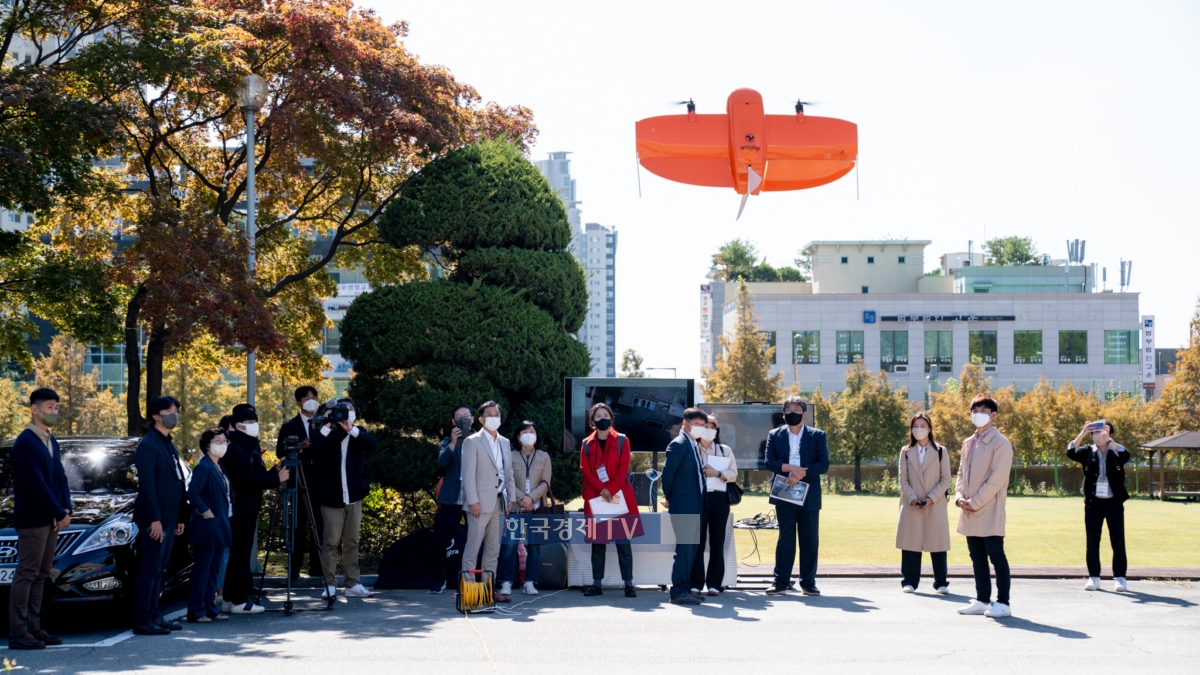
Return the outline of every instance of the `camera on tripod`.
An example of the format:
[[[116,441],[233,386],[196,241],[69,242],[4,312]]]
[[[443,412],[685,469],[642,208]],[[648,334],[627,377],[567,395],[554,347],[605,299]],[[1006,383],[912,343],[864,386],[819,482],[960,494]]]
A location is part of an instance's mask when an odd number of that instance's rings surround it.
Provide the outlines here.
[[[299,466],[299,454],[302,449],[301,440],[296,436],[288,436],[284,438],[283,455],[280,459],[284,467],[288,468],[289,472],[296,476],[295,468]]]
[[[351,407],[348,403],[339,401],[326,404],[324,410],[315,415],[311,423],[313,430],[317,430],[323,427],[327,424],[333,425],[350,420]]]

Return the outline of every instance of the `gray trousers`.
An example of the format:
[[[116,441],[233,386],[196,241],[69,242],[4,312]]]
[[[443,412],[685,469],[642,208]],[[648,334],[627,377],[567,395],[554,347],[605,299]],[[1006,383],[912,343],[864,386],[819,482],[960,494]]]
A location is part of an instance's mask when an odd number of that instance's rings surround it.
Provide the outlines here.
[[[17,529],[18,539],[18,565],[15,572],[10,593],[10,637],[20,637],[41,630],[40,618],[44,589],[52,567],[57,541],[57,532],[53,524],[41,527]]]
[[[501,495],[495,495],[496,502],[491,512],[482,511],[479,517],[472,516],[469,510],[466,510],[468,525],[466,545],[463,549],[462,570],[482,569],[491,572],[494,579],[497,573],[500,550],[500,528],[506,505]],[[475,564],[482,548],[482,558],[478,569]]]
[[[324,527],[321,557],[327,587],[336,585],[336,573],[339,542],[341,545],[342,560],[345,573],[344,588],[350,588],[360,583],[359,544],[362,515],[362,501],[336,508],[322,506],[321,510]]]

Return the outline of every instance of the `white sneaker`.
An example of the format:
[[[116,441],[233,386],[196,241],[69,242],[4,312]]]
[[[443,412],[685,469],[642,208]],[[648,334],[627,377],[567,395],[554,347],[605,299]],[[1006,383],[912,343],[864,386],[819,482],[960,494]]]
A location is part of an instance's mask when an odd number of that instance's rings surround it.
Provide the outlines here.
[[[511,596],[512,592],[512,586],[511,582],[506,581],[501,583],[500,589],[497,592],[498,595]]]
[[[243,605],[239,605],[231,607],[231,613],[236,614],[255,614],[264,612],[266,608],[249,601]]]
[[[984,615],[990,618],[1004,618],[1012,616],[1011,607],[1007,604],[995,602],[985,611]]]
[[[229,614],[232,610],[233,606],[231,602],[222,602],[219,606],[220,612],[224,614]]]
[[[1100,579],[1097,577],[1090,577],[1086,583],[1084,587],[1084,591],[1095,591],[1099,589]]]
[[[915,591],[914,587],[910,585],[904,585],[901,590],[905,593],[914,593]]]
[[[322,594],[322,599],[328,599],[332,597],[336,597],[336,586],[330,585],[326,587],[326,590]]]
[[[360,583],[349,588],[345,589],[343,595],[347,598],[369,598],[373,596],[373,593],[367,589]]]
[[[970,604],[957,610],[959,614],[966,615],[984,615],[989,610],[989,606],[975,599],[973,599]]]
[[[943,595],[947,595],[949,592],[948,586],[942,586],[935,589],[938,594]]]
[[[533,582],[525,582],[523,586],[523,593],[526,595],[538,595],[538,591],[535,587]]]
[[[1128,592],[1128,587],[1126,579],[1122,577],[1116,577],[1114,580],[1114,592]]]

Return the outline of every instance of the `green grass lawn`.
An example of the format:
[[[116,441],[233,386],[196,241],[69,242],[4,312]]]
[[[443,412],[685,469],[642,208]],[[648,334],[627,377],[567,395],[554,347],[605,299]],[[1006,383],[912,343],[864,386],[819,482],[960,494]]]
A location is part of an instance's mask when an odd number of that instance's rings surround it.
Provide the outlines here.
[[[827,564],[899,564],[900,553],[894,546],[899,504],[898,497],[838,495],[823,495],[820,544],[820,563]],[[1085,549],[1082,498],[1008,497],[1006,551],[1012,565],[1083,566]],[[1126,502],[1126,532],[1128,557],[1131,566],[1200,568],[1200,504],[1139,499]],[[948,557],[950,564],[969,564],[965,538],[955,532],[958,515],[957,509],[950,505],[951,550]],[[772,509],[765,495],[746,494],[741,503],[733,508],[735,520]],[[762,563],[773,564],[778,532],[771,530],[756,531]],[[750,530],[735,530],[738,554],[745,564],[755,564],[757,556],[746,557],[755,549]],[[1103,564],[1106,568],[1112,563],[1106,530],[1101,548]]]

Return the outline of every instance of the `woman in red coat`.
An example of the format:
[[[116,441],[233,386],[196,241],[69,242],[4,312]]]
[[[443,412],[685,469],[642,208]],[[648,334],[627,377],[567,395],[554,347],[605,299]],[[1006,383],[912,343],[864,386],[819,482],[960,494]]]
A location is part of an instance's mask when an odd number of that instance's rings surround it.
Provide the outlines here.
[[[626,597],[637,597],[633,585],[632,565],[633,561],[631,543],[625,532],[630,531],[634,537],[642,534],[637,504],[632,487],[627,480],[631,456],[628,438],[611,428],[614,417],[611,407],[604,403],[596,403],[588,413],[588,427],[594,431],[581,443],[580,464],[583,482],[584,509],[590,525],[592,512],[590,500],[600,497],[606,501],[616,503],[622,496],[628,509],[628,515],[622,518],[613,518],[605,522],[602,528],[597,522],[591,556],[594,582],[583,590],[585,596],[595,596],[603,594],[601,585],[604,575],[608,530],[612,528],[612,541],[615,545]]]

